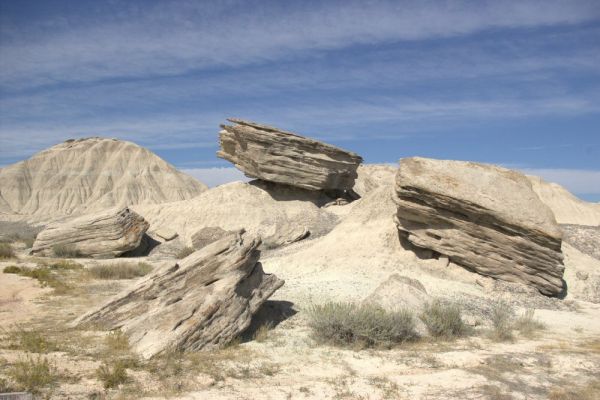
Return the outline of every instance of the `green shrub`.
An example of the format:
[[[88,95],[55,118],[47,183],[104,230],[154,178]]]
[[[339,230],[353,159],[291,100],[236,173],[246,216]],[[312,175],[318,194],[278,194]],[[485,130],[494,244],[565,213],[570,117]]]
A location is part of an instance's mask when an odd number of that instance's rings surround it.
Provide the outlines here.
[[[359,305],[352,303],[329,302],[321,305],[314,305],[308,309],[309,325],[316,339],[325,342],[340,346],[357,345],[364,347],[383,346],[390,346],[394,344],[416,339],[418,335],[415,330],[415,323],[412,313],[406,310],[394,312],[389,312],[375,305],[365,304]]]
[[[491,317],[492,325],[491,337],[495,340],[500,341],[507,341],[513,339],[513,328],[514,310],[512,306],[503,300],[497,302],[493,305]]]
[[[14,258],[15,254],[11,244],[9,243],[0,243],[0,259]]]
[[[468,333],[467,327],[462,320],[461,309],[458,304],[447,304],[435,299],[424,307],[420,317],[426,326],[430,334],[434,337],[440,337],[449,338],[463,336]]]
[[[31,269],[29,268],[23,268],[10,266],[5,268],[4,272],[8,272],[5,269],[9,269],[8,273],[15,273],[20,275],[38,280],[38,281],[42,287],[50,287],[54,289],[56,294],[64,294],[72,288],[68,285],[55,274],[52,271],[49,266],[43,266]]]
[[[143,276],[152,271],[152,266],[149,264],[141,262],[136,264],[123,262],[121,263],[95,266],[89,269],[90,273],[94,278],[99,279],[111,280],[118,279],[131,279]]]
[[[56,381],[57,377],[54,367],[49,363],[47,359],[39,356],[36,359],[32,358],[18,361],[9,368],[8,374],[16,383],[20,389],[34,393],[38,393],[41,389],[50,385]]]
[[[9,347],[11,348],[33,353],[46,353],[52,351],[57,350],[56,344],[44,337],[41,332],[34,330],[28,330],[22,327],[17,327],[17,329],[11,332],[8,336],[11,343]]]
[[[112,362],[105,361],[96,371],[96,375],[101,382],[102,382],[105,389],[114,388],[122,384],[127,382],[128,377],[125,364],[122,361],[119,360]]]
[[[184,247],[176,254],[176,258],[178,259],[182,259],[188,256],[197,250],[191,247]]]
[[[23,269],[17,266],[11,265],[12,266],[8,266],[3,269],[3,273],[20,274],[23,270]]]
[[[524,335],[530,337],[534,335],[537,331],[545,329],[545,325],[541,322],[535,319],[534,314],[536,312],[532,309],[527,309],[521,316],[517,317],[514,323],[514,328]]]
[[[54,255],[57,257],[72,258],[74,258],[81,257],[81,253],[78,251],[74,245],[67,245],[57,244],[52,247]]]

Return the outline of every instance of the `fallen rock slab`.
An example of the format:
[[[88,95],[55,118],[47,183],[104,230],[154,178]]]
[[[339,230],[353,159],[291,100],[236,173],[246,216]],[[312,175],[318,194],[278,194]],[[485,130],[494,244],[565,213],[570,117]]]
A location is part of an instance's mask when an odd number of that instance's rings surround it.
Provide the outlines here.
[[[233,125],[221,125],[220,138],[220,149],[216,155],[231,162],[247,176],[264,180],[298,187],[311,190],[336,190],[340,191],[351,190],[357,177],[357,169],[362,160],[360,156],[352,152],[346,151],[331,145],[272,127],[238,119],[228,119]]]
[[[105,258],[116,257],[124,253],[135,249],[139,246],[143,236],[149,226],[148,222],[141,216],[127,208],[120,209],[114,208],[100,213],[96,213],[79,217],[63,222],[56,222],[49,225],[38,234],[32,248],[32,254],[44,256],[56,256],[57,249],[61,248],[82,257]]]
[[[432,250],[448,257],[451,261],[483,275],[511,282],[518,282],[533,286],[546,295],[558,295],[564,291],[564,268],[561,250],[561,232],[550,209],[538,198],[527,178],[521,173],[491,165],[468,162],[437,160],[416,157],[401,160],[396,179],[394,199],[397,205],[396,223],[402,237],[415,246]]]
[[[259,308],[285,282],[274,275],[265,274],[260,263],[258,247],[261,241],[258,236],[236,234],[228,236],[193,253],[178,263],[165,266],[98,308],[93,310],[74,321],[73,326],[97,325],[111,330],[120,329],[128,336],[132,348],[144,358],[149,358],[165,350],[193,351],[198,350],[208,350],[225,345],[250,326],[252,316]]]

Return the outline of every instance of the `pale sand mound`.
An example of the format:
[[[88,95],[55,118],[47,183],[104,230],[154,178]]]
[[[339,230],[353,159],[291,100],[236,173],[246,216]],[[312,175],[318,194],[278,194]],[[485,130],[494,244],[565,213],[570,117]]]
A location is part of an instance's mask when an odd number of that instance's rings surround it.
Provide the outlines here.
[[[554,213],[556,220],[559,224],[569,224],[595,226],[600,225],[600,204],[590,203],[580,200],[561,186],[555,183],[549,183],[538,177],[534,176],[528,176],[534,190],[538,196]]]
[[[359,166],[357,171],[358,175],[353,188],[356,193],[362,197],[374,190],[385,185],[392,185],[398,168],[394,166],[386,164],[365,164]]]
[[[90,138],[64,142],[41,152],[26,160],[9,166],[0,170],[0,212],[5,213],[32,214],[43,219],[50,217],[93,212],[116,206],[121,207],[137,204],[154,204],[189,199],[205,191],[207,187],[193,178],[182,173],[150,151],[131,142],[102,138]]]
[[[167,228],[177,232],[187,244],[191,246],[191,236],[202,228],[211,227],[219,227],[227,231],[244,229],[248,232],[260,234],[265,245],[275,247],[299,238],[306,229],[310,232],[310,237],[320,236],[329,231],[337,222],[337,217],[325,209],[318,208],[320,194],[293,188],[254,182],[249,183],[234,182],[213,188],[190,200],[151,206],[136,206],[132,208],[150,223],[150,231]]]

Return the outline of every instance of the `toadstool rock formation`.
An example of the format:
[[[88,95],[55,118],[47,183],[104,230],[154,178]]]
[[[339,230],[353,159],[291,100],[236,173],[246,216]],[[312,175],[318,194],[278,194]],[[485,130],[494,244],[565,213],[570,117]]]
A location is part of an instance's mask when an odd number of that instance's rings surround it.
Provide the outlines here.
[[[118,256],[139,246],[143,236],[149,226],[148,222],[144,218],[127,208],[120,209],[114,208],[107,211],[83,216],[62,222],[56,222],[49,225],[38,234],[32,248],[32,254],[47,256],[54,256],[57,248],[62,247],[77,255],[98,258],[108,258]]]
[[[533,190],[530,182],[523,174],[491,165],[458,161],[435,160],[415,157],[401,160],[396,178],[395,199],[397,206],[396,223],[401,235],[413,245],[422,248],[430,249],[447,256],[454,262],[478,273],[507,281],[524,283],[533,286],[545,295],[559,295],[563,290],[563,256],[561,252],[561,232],[550,209],[541,201]]]
[[[227,119],[235,125],[223,125],[220,134],[220,149],[216,155],[231,162],[247,176],[264,180],[298,187],[310,190],[320,190],[343,191],[352,189],[357,175],[357,169],[362,160],[359,155],[341,149],[331,145],[272,127],[238,119]]]
[[[258,263],[260,238],[256,236],[244,235],[238,232],[230,235],[199,250],[175,264],[165,266],[132,287],[96,309],[91,311],[74,321],[73,325],[97,324],[110,329],[120,329],[127,334],[132,348],[144,358],[149,358],[167,349],[186,350],[207,350],[227,344],[250,325],[252,316],[259,308],[285,282],[272,275],[265,274],[260,263]]]

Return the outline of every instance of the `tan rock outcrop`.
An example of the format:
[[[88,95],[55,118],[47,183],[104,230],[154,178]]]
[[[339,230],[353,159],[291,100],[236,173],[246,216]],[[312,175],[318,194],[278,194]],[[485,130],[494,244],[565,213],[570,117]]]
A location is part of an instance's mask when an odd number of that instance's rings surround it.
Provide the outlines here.
[[[341,149],[331,145],[272,127],[264,125],[237,119],[228,119],[236,125],[223,125],[220,134],[220,149],[216,155],[231,162],[247,176],[264,180],[298,187],[311,190],[338,190],[342,191],[352,189],[357,175],[356,171],[362,159],[359,155]]]
[[[458,161],[435,160],[415,157],[401,160],[396,178],[395,199],[397,206],[396,224],[402,236],[415,246],[431,250],[447,256],[451,261],[481,274],[508,281],[524,283],[533,286],[545,295],[557,295],[563,291],[563,256],[561,252],[561,232],[550,209],[540,201],[527,178],[521,173],[491,165]]]
[[[149,225],[144,218],[127,208],[120,209],[114,208],[103,212],[83,216],[64,221],[52,223],[38,234],[32,248],[32,254],[46,256],[54,256],[58,248],[66,249],[70,253],[85,257],[104,258],[116,257],[128,251],[134,250],[139,246],[143,236]]]
[[[260,238],[250,235],[241,235],[236,233],[228,236],[197,251],[175,264],[165,266],[108,302],[75,320],[73,326],[99,325],[111,330],[120,329],[128,336],[132,348],[146,359],[163,351],[173,349],[184,351],[207,350],[227,344],[250,325],[252,316],[259,308],[284,282],[273,275],[266,275],[258,261]]]

